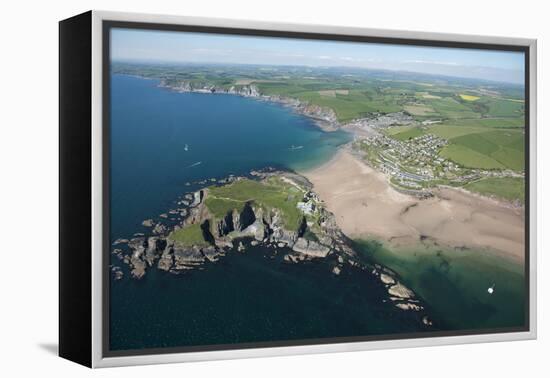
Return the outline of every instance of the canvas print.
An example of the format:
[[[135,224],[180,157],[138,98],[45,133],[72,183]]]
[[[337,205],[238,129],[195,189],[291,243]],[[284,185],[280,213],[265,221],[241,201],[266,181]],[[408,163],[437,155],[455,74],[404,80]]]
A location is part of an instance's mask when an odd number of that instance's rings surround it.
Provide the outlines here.
[[[245,35],[217,32],[110,27],[109,31],[108,87],[109,237],[107,333],[108,350],[116,354],[150,351],[183,351],[361,341],[525,330],[527,322],[526,247],[526,136],[525,57],[523,51],[396,43]]]

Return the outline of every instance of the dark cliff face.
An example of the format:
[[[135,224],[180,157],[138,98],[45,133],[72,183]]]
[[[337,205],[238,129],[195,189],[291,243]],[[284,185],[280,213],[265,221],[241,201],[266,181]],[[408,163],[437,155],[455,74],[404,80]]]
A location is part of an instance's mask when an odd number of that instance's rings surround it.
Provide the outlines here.
[[[211,220],[207,219],[201,224],[201,228],[204,240],[210,244],[214,244],[215,240],[214,236],[211,232],[211,228],[210,221]]]
[[[234,217],[234,211],[233,211],[226,213],[226,216],[221,219],[217,224],[216,231],[217,231],[216,236],[218,237],[222,237],[226,235],[235,230]],[[237,220],[238,222],[238,217]]]
[[[247,227],[253,224],[256,220],[256,214],[255,214],[250,202],[247,202],[243,208],[239,216],[239,227],[238,231],[243,231]]]

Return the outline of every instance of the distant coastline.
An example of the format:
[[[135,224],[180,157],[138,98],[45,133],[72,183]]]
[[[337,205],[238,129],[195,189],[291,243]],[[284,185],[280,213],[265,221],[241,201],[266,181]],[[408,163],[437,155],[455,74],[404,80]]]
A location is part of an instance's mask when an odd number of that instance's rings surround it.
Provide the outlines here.
[[[302,102],[298,99],[281,96],[261,94],[256,86],[252,84],[243,85],[238,87],[234,86],[227,89],[211,85],[195,87],[186,81],[180,82],[176,85],[169,84],[165,81],[161,79],[159,87],[183,93],[187,92],[207,94],[226,94],[252,98],[282,105],[290,108],[296,113],[307,117],[313,120],[317,126],[326,132],[330,132],[338,130],[343,126],[337,119],[336,115],[332,109],[330,109]]]

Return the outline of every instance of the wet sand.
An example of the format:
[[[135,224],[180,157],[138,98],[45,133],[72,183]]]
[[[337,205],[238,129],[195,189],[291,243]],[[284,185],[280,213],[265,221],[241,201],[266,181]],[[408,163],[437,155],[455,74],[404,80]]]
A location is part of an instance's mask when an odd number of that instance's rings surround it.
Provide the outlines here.
[[[434,197],[422,200],[399,192],[391,186],[384,175],[368,166],[346,150],[341,150],[333,159],[322,166],[311,171],[301,173],[313,183],[314,189],[334,214],[340,227],[347,236],[353,238],[362,238],[375,237],[395,245],[404,246],[418,242],[423,238],[452,247],[481,248],[496,252],[515,261],[523,263],[525,238],[524,229],[525,216],[523,210],[495,200],[454,188],[441,188],[436,190]]]

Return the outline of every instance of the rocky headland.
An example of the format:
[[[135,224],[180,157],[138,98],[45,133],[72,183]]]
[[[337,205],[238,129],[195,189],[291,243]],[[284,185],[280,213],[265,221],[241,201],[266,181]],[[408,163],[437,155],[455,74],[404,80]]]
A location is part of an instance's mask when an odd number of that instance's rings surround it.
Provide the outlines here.
[[[370,265],[361,260],[339,227],[333,214],[327,210],[324,203],[312,189],[312,184],[303,176],[290,172],[268,169],[261,171],[252,171],[248,177],[231,176],[220,180],[207,180],[211,185],[184,195],[177,203],[178,207],[158,216],[159,220],[145,219],[142,224],[147,231],[131,238],[120,238],[113,242],[112,254],[127,266],[131,279],[142,279],[150,268],[177,274],[204,269],[210,264],[214,264],[223,258],[230,258],[231,253],[247,253],[248,249],[262,245],[271,252],[271,258],[278,256],[283,264],[297,264],[308,262],[325,262],[329,272],[335,276],[345,275],[351,269],[363,271],[385,289],[391,302],[399,309],[418,312],[423,311],[424,307],[411,290],[405,287],[393,271],[378,265]],[[116,263],[111,265],[113,280],[123,279],[123,271]]]
[[[320,128],[325,131],[334,131],[342,126],[339,122],[335,113],[332,109],[301,101],[297,99],[278,95],[269,95],[262,93],[255,84],[223,86],[217,86],[210,83],[202,83],[183,81],[165,80],[161,80],[159,87],[167,88],[174,91],[179,92],[207,93],[214,94],[228,94],[254,98],[259,100],[273,102],[290,108],[297,113],[313,119]]]

